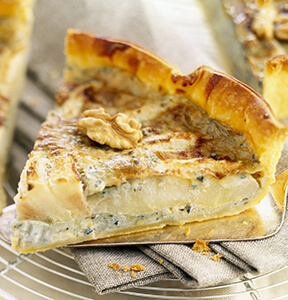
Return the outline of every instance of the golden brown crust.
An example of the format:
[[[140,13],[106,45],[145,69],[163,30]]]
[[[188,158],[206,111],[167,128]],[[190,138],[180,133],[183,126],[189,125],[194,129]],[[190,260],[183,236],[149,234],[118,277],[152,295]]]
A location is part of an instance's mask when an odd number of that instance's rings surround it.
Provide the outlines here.
[[[271,186],[271,192],[276,203],[281,212],[284,212],[285,207],[286,203],[286,193],[288,186],[288,170],[277,176],[275,183]]]
[[[224,123],[245,134],[250,140],[269,176],[274,174],[276,163],[279,159],[283,143],[287,135],[287,129],[276,119],[269,106],[259,94],[243,83],[230,76],[212,69],[206,66],[202,66],[189,75],[182,75],[178,69],[157,56],[132,43],[114,39],[101,38],[87,33],[70,29],[66,39],[66,47],[67,65],[76,67],[82,70],[104,66],[116,67],[131,73],[144,83],[156,91],[165,92],[172,95],[179,93],[186,95],[195,104],[207,111],[210,116]],[[74,83],[71,74],[67,70],[65,80]]]
[[[169,85],[171,84],[169,78],[171,74],[180,74],[178,68],[170,64],[161,58],[141,47],[130,42],[109,38],[97,38],[94,34],[69,29],[66,39],[66,50],[67,66],[72,65],[83,70],[96,68],[100,66],[115,67],[129,72],[139,78],[142,82],[155,90],[161,90],[162,84],[165,92],[169,92],[170,90]],[[69,72],[66,71],[65,77],[65,81],[70,82],[74,82],[73,78],[69,77]]]
[[[278,55],[271,57],[267,59],[265,65],[267,73],[268,72],[272,72],[279,71],[279,70],[284,69],[288,71],[288,55],[282,54],[283,55]]]
[[[265,70],[264,75],[265,73],[263,84],[263,96],[268,102],[271,106],[276,115],[279,119],[283,119],[288,117],[288,103],[287,98],[288,88],[287,84],[288,78],[288,55],[278,55],[267,59],[265,66]]]

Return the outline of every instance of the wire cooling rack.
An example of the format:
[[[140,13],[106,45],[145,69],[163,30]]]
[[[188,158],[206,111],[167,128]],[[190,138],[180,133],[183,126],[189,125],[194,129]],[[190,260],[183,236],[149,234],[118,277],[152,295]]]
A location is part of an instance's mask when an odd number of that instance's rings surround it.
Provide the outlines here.
[[[192,289],[184,286],[176,279],[167,280],[146,286],[132,289],[115,294],[100,296],[93,292],[93,288],[75,262],[72,256],[67,249],[55,249],[41,253],[27,254],[23,255],[11,250],[10,246],[0,239],[0,266],[1,270],[0,275],[0,299],[20,299],[27,299],[31,300],[38,299],[77,299],[90,300],[95,299],[110,300],[116,297],[120,300],[145,298],[152,299],[251,299],[255,300],[262,299],[287,299],[288,283],[288,266],[271,273],[252,278],[244,277],[240,280],[229,284],[207,288]]]

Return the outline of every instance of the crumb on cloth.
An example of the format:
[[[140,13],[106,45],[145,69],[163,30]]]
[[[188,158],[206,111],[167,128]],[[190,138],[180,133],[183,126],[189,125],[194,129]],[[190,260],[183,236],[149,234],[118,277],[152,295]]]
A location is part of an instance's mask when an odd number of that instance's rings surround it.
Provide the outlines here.
[[[126,272],[130,270],[130,268],[125,264],[123,265],[124,271],[125,272]]]
[[[219,261],[220,259],[223,255],[222,255],[218,253],[215,255],[210,257],[211,259],[215,261]]]
[[[136,278],[136,273],[134,272],[139,272],[145,270],[146,268],[146,267],[140,264],[135,264],[130,267],[125,264],[123,264],[123,269],[122,271],[126,272],[131,271],[131,276],[134,278]],[[111,262],[108,266],[111,268],[113,268],[115,271],[119,270],[119,265],[116,263]],[[118,271],[117,274],[117,275],[121,275],[121,272]]]
[[[193,246],[192,249],[193,251],[200,252],[205,252],[210,251],[212,250],[208,247],[209,241],[202,240],[196,239],[196,241]]]
[[[114,269],[115,271],[119,269],[119,265],[116,263],[111,263],[110,262],[109,267]]]
[[[196,241],[193,246],[192,249],[193,251],[200,252],[204,255],[208,256],[209,255],[209,251],[211,251],[210,247],[208,246],[209,242],[209,241],[202,240],[196,239]],[[220,259],[223,255],[222,255],[218,253],[214,255],[209,257],[211,259],[214,261],[219,261]]]
[[[136,271],[137,272],[142,271],[146,268],[145,267],[139,264],[136,264],[132,266],[131,265],[130,270]]]

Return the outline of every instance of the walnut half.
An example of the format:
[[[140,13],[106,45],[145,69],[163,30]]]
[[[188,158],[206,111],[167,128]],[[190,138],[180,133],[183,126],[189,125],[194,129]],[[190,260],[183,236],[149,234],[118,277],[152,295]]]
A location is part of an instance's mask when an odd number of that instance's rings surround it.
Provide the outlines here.
[[[126,115],[122,113],[119,113],[112,116],[105,112],[103,108],[98,109],[88,110],[84,111],[84,118],[78,121],[77,125],[79,130],[82,134],[86,135],[92,140],[103,145],[104,144],[108,145],[112,148],[123,149],[130,149],[136,147],[137,143],[141,140],[143,136],[141,130],[141,124],[135,120],[130,118]]]

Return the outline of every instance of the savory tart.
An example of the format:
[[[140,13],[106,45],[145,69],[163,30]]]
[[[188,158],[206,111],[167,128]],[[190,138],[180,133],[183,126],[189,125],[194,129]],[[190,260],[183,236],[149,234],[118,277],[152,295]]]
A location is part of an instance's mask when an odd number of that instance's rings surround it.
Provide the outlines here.
[[[279,90],[280,94],[278,92],[280,85],[285,91],[286,85],[282,86],[281,74],[279,73],[280,65],[278,64],[283,64],[284,60],[288,60],[288,2],[285,0],[218,0],[214,1],[204,0],[205,8],[209,18],[209,22],[212,24],[223,52],[228,58],[230,62],[232,74],[258,91],[263,93],[265,89],[269,90],[268,98],[264,97],[272,107],[277,117],[282,118],[288,117],[287,109],[279,110],[279,106],[287,106],[287,100],[279,95],[285,93]],[[279,67],[275,68],[271,67],[272,63],[275,67],[275,60],[270,63],[266,61],[272,59],[276,56],[282,56],[281,60],[276,59]],[[278,93],[277,100],[270,96],[270,91],[274,90]],[[268,75],[269,79],[263,79]],[[271,73],[273,73],[271,81]]]
[[[207,220],[237,214],[256,205],[266,195],[269,186],[274,180],[275,167],[281,153],[282,146],[287,135],[287,129],[277,121],[266,102],[254,90],[232,77],[204,66],[185,76],[175,67],[147,50],[132,43],[110,38],[101,38],[91,34],[69,29],[66,40],[66,54],[67,64],[64,83],[57,95],[57,106],[42,125],[33,150],[22,173],[16,198],[17,218],[13,225],[15,232],[12,242],[13,248],[23,253],[39,251],[101,238],[164,227],[169,224],[179,225],[187,222]]]
[[[30,34],[32,22],[32,14],[33,0],[0,0],[0,138],[1,142],[0,153],[0,213],[6,203],[5,193],[3,187],[8,150],[11,143],[14,124],[14,118],[21,88],[23,83],[27,59],[28,41]]]

